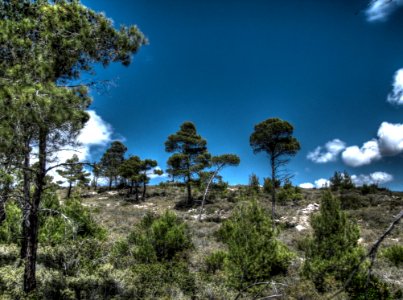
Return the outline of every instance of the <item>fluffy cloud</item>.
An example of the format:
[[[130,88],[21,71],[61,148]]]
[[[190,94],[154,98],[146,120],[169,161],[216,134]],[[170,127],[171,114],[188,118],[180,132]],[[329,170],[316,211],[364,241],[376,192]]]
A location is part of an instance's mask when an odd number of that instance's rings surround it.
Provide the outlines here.
[[[381,157],[379,146],[377,140],[372,140],[367,142],[360,148],[357,146],[352,146],[348,147],[343,151],[342,156],[343,162],[347,165],[353,167],[357,167],[370,164],[374,161],[379,160]]]
[[[81,161],[89,160],[91,156],[90,150],[92,146],[104,146],[108,144],[111,140],[112,133],[113,131],[111,126],[107,123],[94,111],[88,111],[90,118],[81,131],[78,136],[77,139],[80,145],[76,147],[69,147],[61,151],[57,152],[56,163],[62,163],[73,156],[75,153]],[[48,174],[54,177],[54,181],[63,180],[63,179],[54,169]]]
[[[378,131],[378,140],[379,148],[383,156],[394,156],[399,154],[403,152],[403,124],[392,124],[387,122],[383,122],[380,127]]]
[[[334,139],[334,140],[327,142],[324,147],[318,147],[313,151],[309,153],[308,152],[307,159],[308,159],[316,163],[326,163],[336,161],[339,154],[344,150],[346,146],[344,142],[338,139]],[[325,151],[322,150],[324,149]]]
[[[379,184],[379,185],[387,183],[393,180],[393,176],[392,175],[385,172],[375,172],[368,175],[352,175],[351,178],[353,182],[356,186],[361,186],[365,184]]]
[[[315,181],[314,184],[310,183],[303,183],[298,186],[305,189],[320,188],[324,188],[329,186],[330,185],[330,181],[322,178]]]
[[[388,95],[387,100],[390,103],[398,105],[403,105],[403,69],[399,69],[395,74],[393,85],[393,89],[391,93]]]
[[[57,153],[57,158],[59,162],[63,162],[67,159],[72,157],[75,153],[78,156],[80,161],[82,161],[90,158],[90,148],[93,146],[101,146],[105,145],[111,141],[111,136],[113,131],[111,126],[102,119],[95,111],[89,110],[88,113],[90,118],[78,135],[77,140],[80,145],[73,148],[71,147]]]
[[[403,0],[372,0],[369,5],[368,9],[366,11],[367,20],[371,22],[378,21],[386,21],[389,15],[391,14],[401,6],[403,5]]]
[[[302,183],[298,185],[300,186],[299,187],[306,189],[311,189],[315,187],[312,183]]]

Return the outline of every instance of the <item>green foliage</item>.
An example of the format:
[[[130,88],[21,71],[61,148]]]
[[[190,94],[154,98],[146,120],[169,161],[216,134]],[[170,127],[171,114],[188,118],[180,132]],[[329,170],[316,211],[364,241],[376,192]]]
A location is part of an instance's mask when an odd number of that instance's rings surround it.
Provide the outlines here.
[[[238,289],[243,289],[251,283],[268,280],[272,276],[286,271],[293,255],[281,242],[276,239],[277,232],[273,229],[271,220],[267,215],[263,208],[253,201],[241,204],[234,210],[230,218],[224,222],[218,232],[218,236],[228,247],[227,259],[225,261],[225,271],[227,275],[229,285]]]
[[[318,290],[322,292],[330,288],[327,283],[332,282],[330,278],[341,281],[346,280],[351,272],[353,267],[357,264],[363,254],[363,249],[357,245],[359,234],[358,226],[348,220],[346,214],[340,209],[340,201],[332,196],[330,192],[325,192],[322,196],[320,209],[320,213],[311,217],[311,225],[314,231],[312,239],[310,239],[306,255],[306,261],[304,267],[304,274],[314,282]]]
[[[259,178],[256,174],[252,173],[249,177],[249,183],[248,188],[250,193],[255,194],[259,194],[260,192],[260,182]]]
[[[357,209],[365,207],[367,207],[370,205],[370,201],[368,198],[355,193],[349,192],[342,192],[340,196],[341,208],[344,209]]]
[[[403,265],[403,245],[394,245],[387,248],[382,251],[382,256],[386,257],[389,261],[393,263],[396,267],[401,267],[399,266]]]
[[[332,177],[330,179],[330,187],[333,191],[342,190],[349,190],[355,187],[352,180],[351,176],[349,175],[347,171],[341,172],[336,171]]]
[[[378,192],[380,190],[377,184],[371,184],[369,185],[365,184],[361,187],[361,191],[362,195],[374,194]]]
[[[19,206],[13,201],[6,202],[5,208],[6,218],[3,222],[0,227],[0,243],[4,243],[8,244],[12,243],[19,244],[19,239],[21,235],[21,228],[22,212]]]
[[[174,264],[166,262],[158,262],[160,263],[146,264],[138,264],[132,267],[127,288],[123,295],[122,299],[179,299],[183,294],[194,297],[196,290],[196,283],[194,275],[189,270],[186,264],[182,262],[178,262]]]
[[[61,176],[66,179],[68,184],[69,184],[68,189],[67,198],[70,198],[71,194],[72,187],[78,182],[78,184],[85,186],[91,181],[88,177],[90,173],[84,171],[83,166],[82,164],[79,164],[79,159],[78,157],[75,153],[72,158],[65,161],[66,165],[64,166],[64,170],[57,170],[57,173]]]
[[[102,174],[109,179],[109,187],[111,187],[114,179],[116,184],[117,184],[116,180],[121,170],[119,169],[124,161],[124,155],[127,150],[127,148],[122,142],[118,141],[114,141],[106,151],[103,155],[100,162],[101,166]]]
[[[167,211],[163,215],[158,217],[150,214],[146,215],[141,222],[128,237],[128,242],[132,246],[131,250],[136,260],[143,263],[170,261],[180,258],[185,255],[185,252],[193,247],[189,231],[185,223],[172,212]]]
[[[301,188],[292,186],[291,183],[283,186],[278,193],[278,201],[280,205],[286,205],[289,201],[296,202],[303,199],[302,194],[300,189]]]
[[[71,239],[82,238],[89,238],[104,239],[106,236],[106,231],[96,223],[94,219],[92,218],[88,209],[82,205],[80,200],[76,198],[72,198],[65,201],[65,203],[61,205],[57,197],[54,193],[49,193],[44,195],[44,200],[41,207],[43,212],[41,215],[41,226],[39,232],[39,241],[44,244],[53,245],[59,244]]]
[[[205,260],[206,268],[206,272],[214,274],[216,272],[223,269],[225,261],[227,257],[227,253],[224,251],[218,250],[207,256]]]
[[[188,192],[188,196],[187,198],[188,204],[192,204],[191,184],[194,178],[197,174],[208,166],[211,156],[207,151],[207,142],[197,133],[195,125],[190,122],[185,122],[180,126],[180,130],[174,134],[170,135],[165,143],[165,151],[173,154],[167,161],[168,168],[167,172],[174,178],[179,178],[183,180],[187,187]]]

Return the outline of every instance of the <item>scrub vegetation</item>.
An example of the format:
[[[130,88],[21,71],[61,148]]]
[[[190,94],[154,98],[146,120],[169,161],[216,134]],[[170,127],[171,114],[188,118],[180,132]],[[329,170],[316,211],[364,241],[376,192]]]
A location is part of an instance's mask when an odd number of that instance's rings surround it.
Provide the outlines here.
[[[257,124],[251,134],[249,143],[254,153],[265,153],[269,159],[268,178],[264,178],[262,187],[258,177],[251,172],[249,185],[230,186],[219,172],[224,168],[235,168],[242,162],[234,153],[212,154],[208,151],[207,142],[198,132],[195,124],[186,120],[177,131],[169,135],[161,150],[169,153],[165,181],[150,187],[151,178],[165,175],[155,160],[127,154],[127,148],[122,141],[113,141],[98,162],[85,162],[74,156],[61,162],[56,159],[63,149],[76,149],[78,135],[89,119],[90,89],[98,84],[93,78],[98,64],[106,67],[113,62],[129,66],[133,56],[149,42],[136,26],[116,28],[103,13],[96,13],[77,1],[20,0],[0,2],[0,299],[323,299],[398,299],[403,297],[402,247],[401,242],[402,194],[373,186],[356,187],[347,173],[336,172],[328,188],[304,190],[293,185],[285,166],[301,147],[289,122],[276,118],[269,118]],[[55,182],[53,175],[58,174],[63,180]]]

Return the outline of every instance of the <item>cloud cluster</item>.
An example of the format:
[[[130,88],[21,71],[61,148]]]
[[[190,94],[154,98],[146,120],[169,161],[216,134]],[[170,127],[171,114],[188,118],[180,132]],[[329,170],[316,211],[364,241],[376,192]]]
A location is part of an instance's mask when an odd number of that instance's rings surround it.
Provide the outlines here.
[[[385,157],[395,156],[403,153],[403,124],[395,123],[383,122],[380,126],[377,133],[377,138],[366,142],[360,147],[356,145],[346,147],[344,142],[337,139],[326,143],[324,152],[322,147],[318,147],[313,151],[308,154],[307,158],[316,163],[326,163],[336,161],[340,153],[344,164],[351,167],[358,167],[368,165]]]
[[[346,146],[344,142],[338,139],[334,139],[334,140],[327,142],[324,147],[319,146],[313,151],[309,153],[308,152],[307,159],[308,159],[316,163],[326,163],[336,161],[340,153],[344,150]]]
[[[342,159],[345,164],[352,167],[357,167],[370,164],[372,162],[380,159],[381,157],[379,150],[378,141],[376,140],[372,140],[362,144],[364,145],[360,148],[357,146],[352,146],[348,147],[343,151],[342,155]]]
[[[353,182],[356,186],[361,186],[365,184],[369,185],[372,184],[376,184],[381,185],[392,181],[393,180],[393,176],[392,175],[385,172],[375,172],[368,175],[362,175],[364,174],[358,175],[352,175],[351,178]]]
[[[356,186],[361,186],[365,184],[369,185],[372,184],[376,184],[381,185],[392,181],[393,180],[393,176],[392,175],[385,172],[381,172],[379,171],[366,175],[363,174],[359,175],[351,175],[351,178],[353,182]],[[317,180],[313,183],[308,183],[310,182],[300,184],[299,187],[306,189],[318,188],[322,188],[329,187],[330,185],[330,181],[322,178]]]
[[[326,179],[322,178],[315,181],[314,184],[307,182],[309,183],[303,183],[299,184],[299,187],[306,189],[319,188],[325,188],[330,186],[330,181]]]
[[[372,0],[369,5],[365,13],[366,13],[367,20],[370,22],[382,21],[386,21],[389,15],[390,15],[400,7],[403,6],[403,0]]]

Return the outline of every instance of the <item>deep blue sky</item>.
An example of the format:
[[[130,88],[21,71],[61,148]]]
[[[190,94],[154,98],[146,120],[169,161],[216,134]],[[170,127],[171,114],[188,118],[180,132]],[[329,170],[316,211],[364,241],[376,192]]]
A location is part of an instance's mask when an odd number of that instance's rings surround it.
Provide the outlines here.
[[[116,24],[137,24],[151,42],[134,57],[132,65],[126,68],[116,64],[98,71],[97,79],[115,79],[117,85],[105,94],[94,94],[93,110],[114,127],[115,137],[123,136],[131,154],[156,159],[164,170],[168,154],[164,152],[164,143],[168,135],[177,131],[181,123],[188,120],[195,123],[200,134],[207,139],[209,151],[213,154],[234,153],[241,157],[241,166],[223,171],[224,179],[232,183],[246,183],[250,174],[254,172],[261,178],[270,175],[268,160],[264,155],[254,155],[249,145],[249,138],[255,124],[272,117],[279,117],[293,124],[302,149],[287,168],[295,174],[294,183],[313,182],[320,178],[329,178],[335,170],[347,170],[351,174],[367,174],[377,171],[387,172],[395,177],[388,187],[403,190],[402,159],[400,155],[381,159],[365,166],[353,168],[346,165],[340,159],[326,164],[317,164],[305,158],[309,152],[335,138],[341,139],[349,146],[359,146],[375,137],[381,122],[403,123],[403,110],[386,102],[387,95],[391,90],[394,73],[403,66],[403,11],[395,12],[387,22],[367,22],[364,11],[369,1],[299,0],[276,1],[260,0],[241,1],[205,0],[186,1],[182,0],[131,0],[103,1],[87,0],[83,3],[97,11],[103,11]]]

